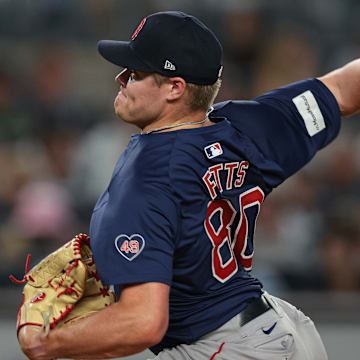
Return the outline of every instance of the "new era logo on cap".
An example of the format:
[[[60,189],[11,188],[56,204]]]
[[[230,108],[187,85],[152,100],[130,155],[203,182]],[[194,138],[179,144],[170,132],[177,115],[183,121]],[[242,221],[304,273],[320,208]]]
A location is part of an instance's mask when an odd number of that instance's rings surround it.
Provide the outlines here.
[[[223,154],[223,151],[221,146],[220,143],[214,143],[204,148],[206,155],[209,159],[211,159],[220,155]]]
[[[165,61],[164,69],[167,70],[175,71],[176,69],[175,65],[173,64],[168,60]]]

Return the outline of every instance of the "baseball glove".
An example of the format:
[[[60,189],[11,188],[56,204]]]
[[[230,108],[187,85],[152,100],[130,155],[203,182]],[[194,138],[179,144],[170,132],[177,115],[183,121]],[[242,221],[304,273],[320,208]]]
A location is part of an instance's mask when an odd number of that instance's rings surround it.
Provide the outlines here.
[[[23,301],[18,312],[17,323],[17,333],[24,325],[35,325],[44,328],[46,334],[56,326],[65,326],[81,319],[112,304],[116,300],[115,294],[103,285],[98,275],[92,254],[89,237],[84,234],[79,234],[63,246],[49,255],[29,271],[30,254],[28,255],[24,279],[20,281],[11,276],[9,277],[16,283],[26,283],[23,292]]]

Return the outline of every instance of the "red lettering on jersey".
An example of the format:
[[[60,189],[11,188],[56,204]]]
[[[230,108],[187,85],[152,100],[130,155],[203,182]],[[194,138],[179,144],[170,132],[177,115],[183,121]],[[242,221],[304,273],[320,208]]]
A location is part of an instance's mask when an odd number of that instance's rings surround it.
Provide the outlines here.
[[[237,175],[238,179],[234,182],[235,187],[240,187],[242,186],[245,179],[246,171],[244,170],[248,169],[249,165],[250,164],[246,161],[242,161],[239,166],[237,173]]]
[[[246,250],[248,246],[248,241],[252,242],[254,240],[249,239],[248,232],[249,224],[249,220],[244,210],[253,206],[257,206],[257,212],[255,217],[253,220],[254,231],[257,218],[261,205],[264,201],[265,195],[261,188],[257,186],[241,194],[239,198],[240,210],[240,219],[237,230],[235,235],[236,241],[234,248],[234,252],[240,261],[245,270],[250,271],[252,267],[252,261],[254,253],[254,249],[250,254],[246,255]]]
[[[212,199],[214,199],[216,196],[215,188],[216,186],[215,182],[210,180],[211,174],[208,170],[203,177],[203,181],[204,181],[206,185]]]
[[[227,190],[231,190],[232,188],[233,179],[234,175],[234,170],[239,166],[239,162],[234,162],[230,163],[226,163],[224,167],[228,172],[227,177],[226,188]]]
[[[220,199],[222,200],[215,200],[208,203],[207,215],[204,224],[206,232],[213,246],[212,253],[212,272],[214,277],[222,283],[229,279],[237,272],[238,268],[231,242],[231,226],[234,220],[236,213],[236,211],[229,200]],[[223,246],[228,246],[230,253],[230,259],[226,262],[224,262],[220,251]],[[219,211],[220,219],[220,226],[216,230],[211,221],[212,217]]]
[[[217,187],[220,193],[224,192],[223,191],[223,186],[221,182],[220,172],[223,170],[227,171],[226,190],[231,190],[235,187],[240,188],[243,184],[245,179],[246,173],[247,168],[248,170],[249,165],[248,161],[242,161],[241,163],[237,162],[221,163],[209,167],[202,179],[205,183],[212,199],[215,199],[216,195],[215,187]],[[236,177],[234,182],[234,173],[237,168]]]
[[[216,183],[216,185],[219,191],[221,192],[223,191],[220,179],[219,172],[219,171],[223,169],[223,164],[221,163],[208,168],[211,173],[213,173]]]
[[[213,247],[212,254],[212,272],[214,277],[221,282],[225,282],[235,274],[238,268],[235,257],[237,258],[244,269],[250,271],[252,267],[252,261],[254,253],[253,234],[255,230],[256,222],[260,209],[262,203],[265,197],[264,192],[257,186],[239,195],[239,216],[238,224],[234,223],[236,211],[229,200],[222,199],[220,200],[213,200],[209,202],[204,227]],[[227,245],[230,252],[230,259],[224,260],[220,250]],[[212,218],[218,212],[220,224],[216,229],[212,222]],[[246,208],[255,207],[256,212],[247,213]],[[235,237],[231,238],[232,233],[231,228],[236,226]],[[249,226],[254,230],[249,234]]]

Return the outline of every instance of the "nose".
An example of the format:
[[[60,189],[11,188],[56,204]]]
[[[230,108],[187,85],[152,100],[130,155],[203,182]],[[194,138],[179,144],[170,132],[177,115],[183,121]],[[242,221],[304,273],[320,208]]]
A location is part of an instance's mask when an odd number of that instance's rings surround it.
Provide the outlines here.
[[[127,84],[130,76],[131,72],[129,69],[126,68],[118,74],[115,78],[115,81],[120,85],[123,87],[126,87]]]

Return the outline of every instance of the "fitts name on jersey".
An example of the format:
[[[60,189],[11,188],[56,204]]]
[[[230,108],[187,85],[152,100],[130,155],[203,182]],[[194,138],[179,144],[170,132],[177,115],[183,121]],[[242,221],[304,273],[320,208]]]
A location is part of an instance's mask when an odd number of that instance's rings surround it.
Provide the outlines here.
[[[248,161],[244,161],[238,162],[218,163],[208,168],[205,174],[202,178],[205,184],[210,195],[211,199],[215,199],[217,195],[217,190],[220,194],[225,190],[230,190],[241,187],[244,182],[246,174],[246,170],[248,169],[249,165]]]

